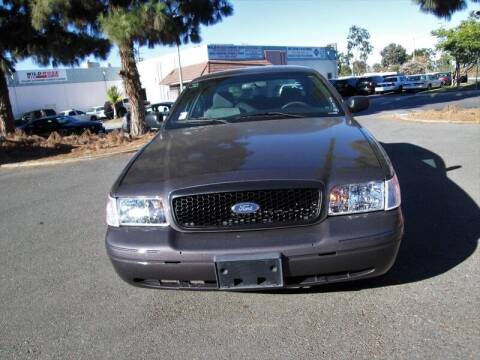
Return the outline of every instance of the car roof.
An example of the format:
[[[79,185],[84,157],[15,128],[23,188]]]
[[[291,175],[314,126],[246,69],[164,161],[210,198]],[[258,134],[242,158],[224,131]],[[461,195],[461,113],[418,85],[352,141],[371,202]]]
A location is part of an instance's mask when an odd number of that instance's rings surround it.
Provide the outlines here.
[[[205,75],[196,78],[191,82],[198,81],[202,81],[212,79],[217,79],[234,76],[243,75],[266,74],[286,73],[290,73],[294,72],[299,73],[306,73],[310,74],[317,73],[315,70],[309,67],[302,66],[286,65],[269,65],[267,66],[255,66],[229,70],[217,72]]]
[[[60,117],[67,118],[71,119],[76,120],[76,119],[70,116],[59,113],[61,114],[52,115],[39,118],[34,120],[34,121],[45,120],[58,118]]]

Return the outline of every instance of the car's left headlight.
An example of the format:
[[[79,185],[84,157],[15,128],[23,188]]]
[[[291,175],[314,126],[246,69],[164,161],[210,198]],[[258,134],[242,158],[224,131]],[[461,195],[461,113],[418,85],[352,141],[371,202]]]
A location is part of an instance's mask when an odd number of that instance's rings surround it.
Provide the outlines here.
[[[377,181],[355,184],[341,185],[333,187],[330,192],[328,214],[331,215],[340,215],[360,213],[383,210],[390,210],[400,206],[401,200],[400,188],[396,175],[390,179],[385,181]]]
[[[107,215],[106,217],[108,225],[116,227],[121,226],[166,226],[168,225],[162,200],[159,198],[145,198],[141,197],[137,198],[133,197],[129,198],[114,198],[109,196],[107,206]]]

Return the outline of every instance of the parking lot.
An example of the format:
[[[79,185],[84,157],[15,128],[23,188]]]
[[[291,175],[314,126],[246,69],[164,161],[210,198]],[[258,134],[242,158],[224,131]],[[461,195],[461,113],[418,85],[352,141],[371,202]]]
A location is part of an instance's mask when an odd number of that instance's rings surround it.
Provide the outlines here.
[[[477,248],[480,231],[480,150],[478,144],[480,128],[474,125],[424,124],[393,120],[379,109],[357,118],[383,143],[397,170],[402,188],[406,232],[396,264],[386,276],[363,281],[288,292],[238,293],[146,290],[128,286],[117,277],[108,261],[104,248],[104,203],[110,186],[131,155],[58,166],[0,171],[0,299],[1,303],[0,358],[65,359],[89,358],[116,359],[143,358],[363,358],[476,358],[480,352],[480,325],[478,307],[480,303],[480,258]]]

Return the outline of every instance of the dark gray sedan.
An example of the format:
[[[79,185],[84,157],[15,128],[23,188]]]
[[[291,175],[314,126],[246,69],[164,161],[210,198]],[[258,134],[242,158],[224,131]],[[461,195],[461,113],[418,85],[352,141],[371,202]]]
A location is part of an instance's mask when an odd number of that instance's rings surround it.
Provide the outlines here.
[[[113,186],[108,198],[106,248],[115,270],[128,283],[142,287],[239,290],[302,287],[383,275],[394,263],[403,233],[399,183],[389,159],[380,144],[352,118],[351,113],[368,108],[368,100],[363,97],[351,97],[346,105],[332,86],[314,70],[302,67],[273,66],[237,70],[207,75],[192,81],[178,99],[157,136],[133,158]]]

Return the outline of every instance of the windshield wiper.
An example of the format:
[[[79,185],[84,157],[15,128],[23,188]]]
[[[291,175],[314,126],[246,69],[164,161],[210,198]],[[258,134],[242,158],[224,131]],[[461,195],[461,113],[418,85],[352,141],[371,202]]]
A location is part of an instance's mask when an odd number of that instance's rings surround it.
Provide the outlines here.
[[[267,118],[302,118],[306,117],[304,115],[288,113],[280,112],[265,112],[261,113],[241,114],[240,115],[229,118],[229,119],[234,120],[242,120],[252,118],[260,118],[258,117]]]
[[[210,125],[223,124],[227,124],[230,122],[229,121],[221,119],[207,118],[191,118],[187,120],[182,120],[178,121],[179,124],[198,125]]]

